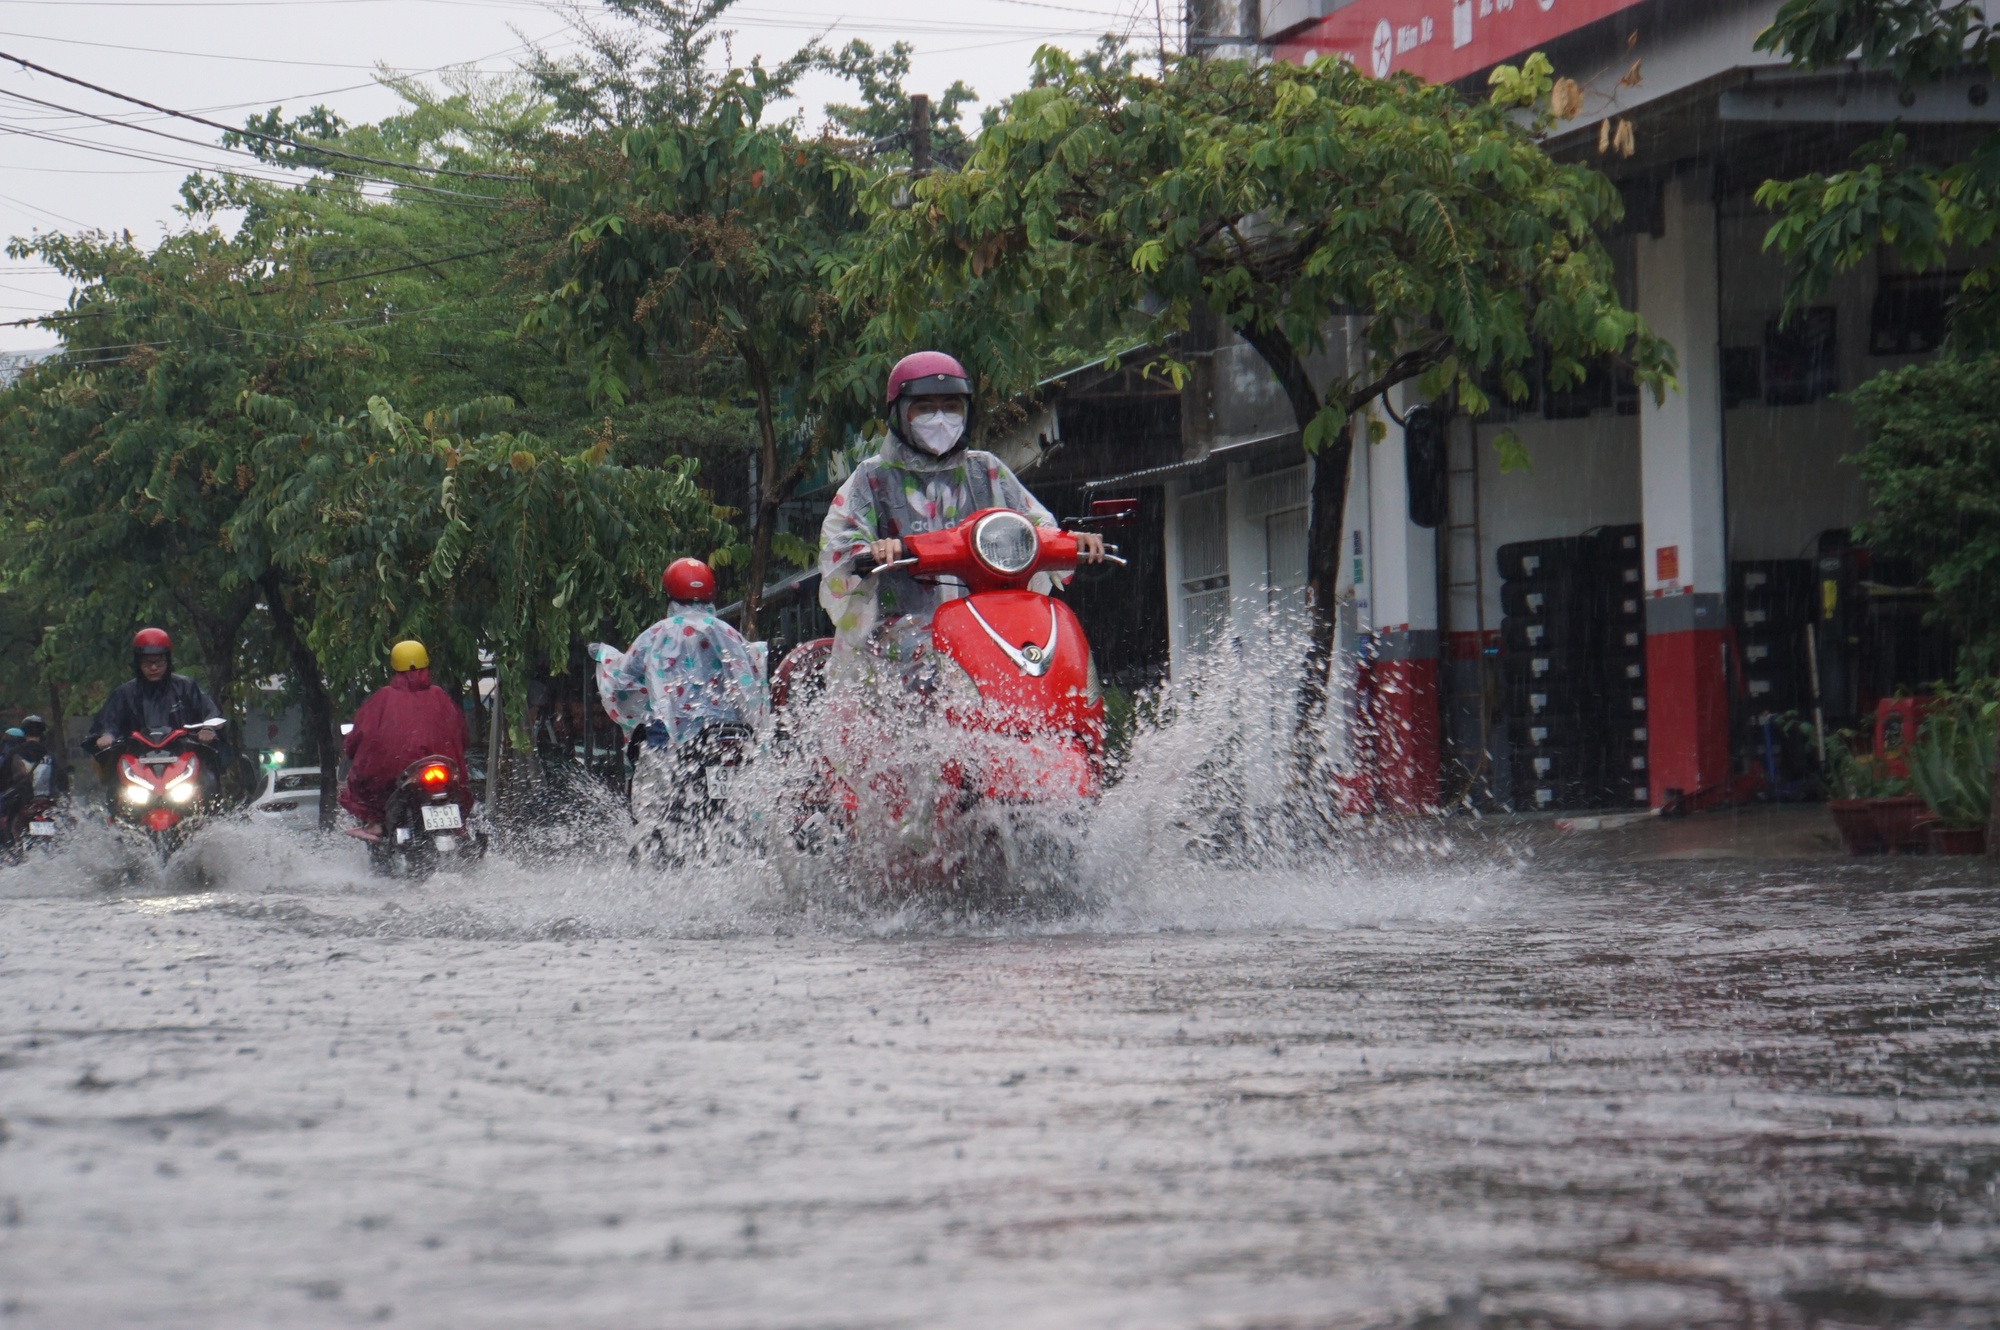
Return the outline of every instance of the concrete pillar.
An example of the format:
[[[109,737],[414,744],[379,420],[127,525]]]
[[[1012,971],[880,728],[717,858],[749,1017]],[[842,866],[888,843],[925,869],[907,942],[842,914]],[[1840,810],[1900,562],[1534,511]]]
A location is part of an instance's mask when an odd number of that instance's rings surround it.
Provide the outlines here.
[[[1660,807],[1670,789],[1695,807],[1725,795],[1729,768],[1724,594],[1727,584],[1715,211],[1707,173],[1689,171],[1668,182],[1662,199],[1663,235],[1637,237],[1637,310],[1678,352],[1680,389],[1658,406],[1641,394],[1640,426],[1647,609],[1648,741],[1652,804]]]
[[[1374,560],[1371,603],[1375,628],[1373,684],[1381,801],[1384,807],[1405,812],[1437,805],[1440,761],[1439,726],[1439,653],[1436,532],[1410,523],[1402,430],[1386,417],[1387,434],[1381,443],[1371,445],[1366,480],[1369,497],[1367,508]],[[1409,384],[1392,390],[1399,414],[1419,400]]]

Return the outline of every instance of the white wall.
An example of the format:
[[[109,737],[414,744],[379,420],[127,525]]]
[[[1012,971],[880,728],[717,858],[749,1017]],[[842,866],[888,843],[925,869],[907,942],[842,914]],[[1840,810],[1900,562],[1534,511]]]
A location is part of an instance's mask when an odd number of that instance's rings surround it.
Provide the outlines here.
[[[1575,535],[1593,526],[1635,523],[1641,520],[1638,418],[1603,410],[1587,418],[1551,421],[1530,418],[1509,425],[1483,424],[1477,427],[1477,464],[1479,468],[1479,538],[1486,629],[1498,629],[1501,620],[1500,583],[1495,560],[1499,546],[1515,541]],[[1493,439],[1504,429],[1513,429],[1528,449],[1532,470],[1502,475]],[[1474,623],[1462,621],[1463,604],[1454,604],[1450,632],[1473,631]],[[1460,503],[1463,487],[1454,485],[1454,504]],[[1453,522],[1470,520],[1454,507]],[[1467,578],[1465,571],[1454,569],[1453,581]]]

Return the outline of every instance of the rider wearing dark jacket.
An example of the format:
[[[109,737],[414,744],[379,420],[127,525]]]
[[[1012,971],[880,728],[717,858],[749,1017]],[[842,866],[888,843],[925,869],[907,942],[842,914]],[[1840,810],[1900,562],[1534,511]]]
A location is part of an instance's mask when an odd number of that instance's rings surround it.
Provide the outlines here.
[[[106,748],[134,733],[176,728],[191,729],[220,714],[216,704],[192,678],[172,672],[172,641],[162,629],[144,628],[134,637],[134,678],[115,688],[97,713],[85,742],[92,749]],[[195,736],[203,743],[214,743],[217,735],[204,729]]]
[[[45,743],[46,725],[40,716],[29,716],[22,722],[23,738],[0,762],[0,826],[10,826],[17,815],[37,798],[53,797],[62,793],[63,779],[51,761],[46,772],[43,767],[49,756]]]

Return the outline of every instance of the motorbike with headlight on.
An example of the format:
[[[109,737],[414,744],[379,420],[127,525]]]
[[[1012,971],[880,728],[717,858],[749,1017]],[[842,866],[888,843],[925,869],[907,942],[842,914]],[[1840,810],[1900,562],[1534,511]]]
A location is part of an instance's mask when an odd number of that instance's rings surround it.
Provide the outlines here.
[[[219,778],[223,766],[215,746],[198,738],[201,732],[219,733],[228,722],[218,716],[192,727],[136,732],[105,750],[115,776],[110,812],[111,823],[143,833],[164,863],[219,805]]]
[[[905,536],[901,560],[877,566],[864,559],[858,571],[870,576],[901,570],[917,580],[956,584],[965,594],[938,605],[926,641],[910,651],[891,622],[878,631],[878,641],[898,640],[893,662],[885,646],[868,702],[846,711],[823,689],[831,639],[807,642],[788,654],[772,677],[780,735],[807,729],[785,712],[806,704],[831,711],[820,731],[823,750],[792,830],[794,847],[810,850],[848,833],[865,801],[905,832],[920,822],[926,852],[910,875],[910,886],[966,878],[966,870],[992,866],[993,852],[1005,859],[1000,875],[1013,877],[1026,837],[1012,830],[1032,824],[1045,828],[1080,812],[1100,793],[1105,729],[1100,683],[1090,645],[1074,612],[1061,600],[1030,587],[1037,574],[1073,571],[1079,560],[1074,530],[1037,527],[1016,511],[989,507],[948,529]],[[914,722],[946,741],[925,746],[936,771],[901,772],[870,760],[884,747],[885,728]],[[1068,521],[1067,528],[1126,525],[1136,518],[1136,500],[1098,500],[1089,517]],[[977,829],[978,845],[953,832],[954,823]],[[1106,546],[1106,561],[1123,566],[1115,546]]]

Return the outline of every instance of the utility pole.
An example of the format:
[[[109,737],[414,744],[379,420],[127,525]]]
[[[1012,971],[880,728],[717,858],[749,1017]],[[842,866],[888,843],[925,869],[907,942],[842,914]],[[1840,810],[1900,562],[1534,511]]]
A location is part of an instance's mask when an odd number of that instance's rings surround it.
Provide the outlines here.
[[[925,94],[913,94],[910,99],[909,116],[909,145],[912,177],[922,177],[930,172],[932,165],[931,141],[932,122],[930,98]]]

